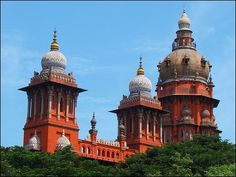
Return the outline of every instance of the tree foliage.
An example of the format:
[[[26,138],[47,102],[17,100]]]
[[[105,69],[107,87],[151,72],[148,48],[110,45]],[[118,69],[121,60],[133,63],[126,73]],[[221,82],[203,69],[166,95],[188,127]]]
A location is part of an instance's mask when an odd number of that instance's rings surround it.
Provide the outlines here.
[[[84,158],[76,155],[69,146],[52,154],[44,152],[33,152],[24,150],[23,148],[18,146],[10,147],[1,147],[1,176],[80,176],[157,176],[235,176],[235,146],[227,141],[223,141],[219,137],[197,136],[191,141],[187,141],[176,144],[170,144],[163,147],[155,147],[149,150],[144,154],[136,154],[126,159],[126,161],[118,164],[105,164],[98,161]]]

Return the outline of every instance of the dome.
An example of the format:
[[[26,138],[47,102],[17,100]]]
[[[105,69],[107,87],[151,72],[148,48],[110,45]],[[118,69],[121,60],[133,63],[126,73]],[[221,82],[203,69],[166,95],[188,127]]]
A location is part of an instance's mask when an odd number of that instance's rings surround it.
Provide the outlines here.
[[[67,61],[65,56],[60,52],[56,50],[52,50],[54,51],[50,51],[45,54],[42,58],[41,63],[43,70],[50,69],[52,67],[58,68],[62,70],[64,70],[66,67]]]
[[[163,82],[170,79],[181,79],[186,80],[191,79],[197,79],[206,82],[208,78],[211,66],[208,61],[205,60],[204,57],[195,50],[189,49],[185,48],[187,49],[180,49],[172,51],[163,61],[159,63],[158,67],[159,67],[160,74],[160,78]]]
[[[129,84],[129,87],[130,95],[135,95],[140,93],[141,94],[145,94],[143,95],[149,96],[151,94],[151,90],[152,86],[151,82],[146,76],[142,75],[138,75],[132,79]]]
[[[185,106],[182,111],[182,116],[187,117],[187,116],[191,116],[191,110],[186,106]]]
[[[61,137],[58,138],[56,147],[58,148],[56,149],[61,149],[71,144],[70,143],[70,142],[64,134],[64,132],[63,132]]]
[[[64,73],[65,73],[65,70],[67,62],[66,58],[59,50],[59,46],[56,39],[56,31],[54,31],[54,38],[52,43],[51,44],[51,51],[48,52],[42,57],[41,64],[43,70],[42,71],[43,73],[47,72],[51,69],[52,69],[57,72]]]
[[[178,22],[179,29],[189,29],[190,25],[190,20],[187,15],[185,11],[184,9],[181,17]]]
[[[135,96],[140,94],[143,95],[150,97],[151,95],[152,84],[150,80],[144,75],[144,69],[142,67],[142,58],[140,58],[140,65],[137,71],[137,75],[130,81],[129,86],[130,96]]]
[[[205,118],[206,116],[206,118],[210,117],[210,112],[206,109],[202,111],[202,117]]]
[[[27,147],[28,150],[40,150],[40,140],[36,133],[36,130],[34,136],[32,136],[29,140]]]

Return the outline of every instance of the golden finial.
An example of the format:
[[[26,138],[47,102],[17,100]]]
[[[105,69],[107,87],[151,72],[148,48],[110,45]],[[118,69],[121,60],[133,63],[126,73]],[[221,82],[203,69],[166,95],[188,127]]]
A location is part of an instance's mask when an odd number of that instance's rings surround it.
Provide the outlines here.
[[[55,28],[53,38],[53,42],[51,44],[51,51],[54,50],[59,50],[59,45],[58,45],[56,37],[57,37],[56,30]]]
[[[137,71],[137,75],[144,75],[144,70],[142,66],[142,57],[140,57],[140,62],[138,63],[140,63],[139,67]]]

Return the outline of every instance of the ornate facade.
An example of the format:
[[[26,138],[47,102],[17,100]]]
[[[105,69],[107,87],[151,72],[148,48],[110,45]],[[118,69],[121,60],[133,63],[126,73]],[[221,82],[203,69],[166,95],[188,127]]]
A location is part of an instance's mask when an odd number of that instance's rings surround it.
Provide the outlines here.
[[[171,142],[178,142],[192,138],[196,134],[202,134],[217,135],[222,131],[218,130],[213,112],[213,108],[217,107],[219,100],[213,98],[213,89],[214,85],[210,75],[211,65],[196,49],[196,44],[192,36],[192,32],[190,29],[190,21],[184,10],[178,24],[177,36],[172,45],[172,52],[165,57],[157,66],[160,73],[156,87],[157,96],[151,97],[152,82],[144,75],[144,69],[142,65],[142,58],[140,58],[140,64],[136,75],[131,81],[129,85],[129,96],[124,95],[117,109],[110,111],[117,114],[118,126],[117,130],[118,134],[117,140],[113,141],[107,141],[97,138],[96,121],[95,114],[93,114],[89,136],[83,140],[79,139],[79,127],[77,123],[77,100],[80,93],[87,90],[78,87],[72,72],[68,74],[66,71],[67,59],[59,50],[55,31],[50,51],[44,55],[41,61],[42,69],[41,73],[35,72],[28,86],[20,89],[28,94],[28,106],[27,119],[24,128],[24,147],[29,150],[51,152],[64,148],[66,146],[71,145],[73,149],[78,155],[100,160],[112,162],[118,162],[123,160],[129,155],[140,152],[142,153],[154,146],[161,146]]]

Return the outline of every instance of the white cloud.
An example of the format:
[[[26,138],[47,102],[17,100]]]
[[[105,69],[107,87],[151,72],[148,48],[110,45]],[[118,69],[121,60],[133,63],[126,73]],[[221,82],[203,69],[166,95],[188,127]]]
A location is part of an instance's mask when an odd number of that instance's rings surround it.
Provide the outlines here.
[[[2,68],[1,72],[2,82],[3,83],[5,87],[19,87],[23,85],[26,85],[29,81],[30,76],[27,74],[32,73],[32,69],[35,64],[35,60],[39,58],[40,58],[40,53],[35,51],[31,51],[26,48],[24,48],[22,44],[23,42],[23,38],[19,35],[14,34],[14,35],[3,33],[2,45],[1,52],[1,58],[2,58],[1,62]]]

